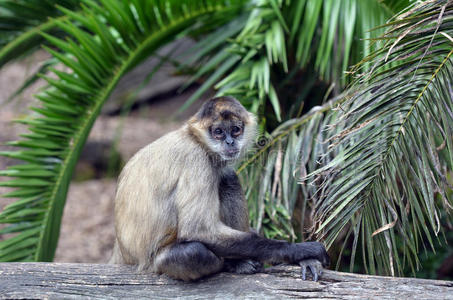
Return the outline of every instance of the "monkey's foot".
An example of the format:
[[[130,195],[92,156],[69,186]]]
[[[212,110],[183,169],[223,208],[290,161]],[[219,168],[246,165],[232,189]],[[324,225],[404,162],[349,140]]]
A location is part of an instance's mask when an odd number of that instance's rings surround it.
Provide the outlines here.
[[[301,268],[302,279],[306,281],[306,276],[307,266],[312,274],[313,280],[313,281],[317,281],[318,279],[322,274],[323,267],[321,262],[315,259],[307,259],[299,262],[299,266],[300,265],[302,269]]]
[[[224,264],[224,270],[227,272],[235,273],[240,274],[254,274],[263,271],[263,267],[262,263],[252,260],[249,259],[245,260],[226,260]]]

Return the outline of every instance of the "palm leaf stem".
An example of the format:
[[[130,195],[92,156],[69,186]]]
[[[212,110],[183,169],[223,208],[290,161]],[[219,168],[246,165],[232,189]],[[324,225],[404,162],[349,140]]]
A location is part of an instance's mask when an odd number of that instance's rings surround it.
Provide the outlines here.
[[[332,110],[333,106],[341,104],[346,98],[344,94],[329,101],[321,106],[313,107],[312,111],[299,118],[289,120],[285,122],[278,128],[274,130],[273,135],[271,140],[262,147],[241,165],[235,173],[239,174],[276,143],[283,139],[303,125],[305,124],[315,117],[323,114],[331,110]],[[280,133],[278,129],[282,127],[288,128]],[[288,126],[288,122],[295,123],[289,127]]]
[[[24,32],[11,41],[0,49],[0,68],[9,61],[13,58],[17,56],[17,53],[24,43],[26,43],[34,39],[39,40],[44,40],[41,35],[42,32],[49,32],[53,29],[57,28],[59,22],[67,21],[70,18],[66,15],[55,18],[51,18],[46,22],[30,29]]]

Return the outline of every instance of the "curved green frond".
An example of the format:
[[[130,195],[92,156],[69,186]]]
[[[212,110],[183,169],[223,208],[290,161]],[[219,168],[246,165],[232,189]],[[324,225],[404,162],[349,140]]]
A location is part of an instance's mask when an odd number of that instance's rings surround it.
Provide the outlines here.
[[[341,248],[336,268],[340,266],[341,256],[350,246],[350,271],[353,271],[354,261],[357,257],[364,261],[365,272],[395,275],[419,268],[418,257],[422,248],[435,247],[441,240],[444,224],[451,221],[452,202],[453,134],[453,87],[452,49],[453,11],[452,2],[437,0],[415,5],[385,25],[386,33],[380,38],[384,43],[383,48],[375,50],[356,67],[357,79],[351,89],[321,107],[316,107],[306,115],[283,123],[269,136],[265,136],[258,142],[257,149],[238,171],[246,189],[253,226],[280,238],[288,238],[295,232],[303,240],[315,233],[330,246]],[[269,225],[283,225],[276,207],[281,207],[293,217],[283,222],[290,229],[275,233]],[[312,224],[314,228],[306,229],[307,224]]]
[[[453,35],[453,1],[436,0],[425,2],[396,17],[382,38],[386,41],[386,46],[371,55],[368,60],[373,69],[362,75],[354,87],[355,95],[341,105],[339,118],[331,125],[342,131],[329,140],[331,149],[325,156],[333,157],[310,176],[317,175],[317,182],[323,182],[314,196],[315,204],[316,231],[330,246],[341,232],[355,228],[354,239],[361,241],[362,258],[370,274],[400,274],[404,268],[418,269],[419,248],[428,246],[434,249],[442,232],[442,223],[450,219],[453,208],[451,173],[453,169],[453,90],[453,44],[448,37]],[[353,254],[358,244],[354,243]]]
[[[48,0],[44,1],[40,0],[5,0],[0,2],[0,68],[8,62],[19,57],[25,53],[37,49],[44,40],[40,33],[45,32],[56,34],[58,32],[57,25],[58,20],[67,19],[67,17],[61,15],[61,11],[57,9],[57,5],[73,10],[79,6],[79,1],[71,0]]]
[[[63,8],[64,13],[83,25],[83,30],[70,22],[56,19],[58,26],[68,37],[64,40],[43,33],[49,43],[60,50],[48,49],[60,63],[69,68],[68,72],[52,70],[57,78],[43,76],[50,86],[36,97],[41,101],[41,106],[33,109],[42,116],[31,119],[20,120],[29,126],[31,133],[27,134],[25,140],[15,143],[21,150],[0,153],[3,155],[23,160],[23,164],[12,166],[1,174],[16,178],[0,183],[1,186],[16,187],[17,189],[3,196],[8,197],[19,198],[19,200],[5,207],[0,216],[0,223],[10,224],[1,232],[15,232],[15,236],[0,242],[0,261],[49,261],[53,259],[59,232],[62,213],[68,188],[74,167],[92,126],[103,105],[122,76],[162,46],[178,37],[205,26],[216,26],[226,21],[241,5],[241,1],[150,1],[146,0],[124,1],[117,0],[101,1],[83,0],[84,8],[83,13],[75,13]]]
[[[284,122],[268,136],[263,136],[259,138],[256,145],[257,149],[241,165],[237,171],[244,186],[249,205],[251,224],[256,230],[261,231],[268,237],[282,239],[295,240],[296,236],[303,241],[309,236],[305,232],[311,233],[304,226],[306,219],[305,213],[309,194],[315,193],[317,187],[306,185],[299,185],[299,179],[316,170],[318,164],[317,160],[321,154],[327,152],[327,145],[320,142],[332,136],[333,132],[321,130],[335,119],[337,114],[332,111],[332,107],[343,101],[343,97],[337,97],[320,107],[316,107],[302,117]],[[294,214],[298,216],[296,221],[300,227],[294,227]]]
[[[253,2],[248,18],[240,32],[231,31],[229,35],[219,36],[212,51],[204,53],[212,56],[208,61],[195,54],[195,59],[189,59],[190,64],[200,59],[200,68],[193,80],[203,76],[208,78],[196,94],[188,100],[186,107],[201,94],[213,86],[218,90],[217,95],[226,94],[236,96],[246,108],[260,116],[264,115],[267,105],[273,110],[277,122],[296,116],[295,112],[300,111],[300,103],[319,78],[335,87],[336,94],[340,93],[342,89],[351,80],[346,74],[350,66],[359,62],[373,50],[381,47],[382,42],[370,40],[383,32],[383,29],[372,29],[383,25],[395,12],[408,6],[410,1],[399,1],[398,5],[388,5],[381,0],[364,1],[360,0],[284,1],[263,0]],[[291,84],[302,90],[301,95],[286,95],[286,89],[292,89]],[[369,68],[369,63],[362,65]],[[307,75],[314,78],[303,78]]]
[[[288,26],[289,33],[281,26],[280,34],[275,34],[274,38],[266,39],[273,31],[271,24],[279,19],[270,1],[259,1],[257,6],[252,11],[244,29],[233,42],[230,50],[243,58],[228,76],[216,85],[220,94],[236,95],[249,110],[269,118],[269,114],[262,112],[268,98],[277,116],[286,112],[286,118],[300,115],[305,102],[310,103],[307,97],[311,89],[317,88],[318,75],[325,80],[334,82],[331,86],[339,94],[343,85],[347,83],[345,73],[351,65],[359,62],[371,49],[379,49],[379,44],[368,39],[379,35],[384,29],[371,30],[382,25],[393,15],[394,11],[407,7],[411,1],[400,1],[399,5],[389,6],[382,1],[362,1],[358,0],[338,1],[324,0],[326,1],[289,1],[281,3],[280,9]],[[270,136],[270,141],[263,147],[259,147],[257,152],[239,168],[239,172],[251,173],[255,176],[244,175],[250,203],[259,203],[251,207],[253,224],[257,229],[264,225],[260,223],[265,220],[264,201],[265,190],[272,190],[273,185],[282,190],[281,197],[289,199],[283,205],[290,215],[301,217],[303,223],[305,207],[308,200],[309,186],[296,187],[302,166],[297,166],[301,158],[293,147],[300,149],[301,140],[311,154],[303,159],[307,165],[309,161],[311,166],[304,166],[304,175],[315,170],[317,165],[316,161],[326,147],[321,141],[331,137],[332,132],[320,132],[336,114],[330,112],[331,103],[327,103],[316,114],[317,126],[303,123],[295,127],[291,125],[299,119],[311,118],[311,114],[305,115],[297,119],[292,119],[280,125]],[[269,192],[266,197],[272,203],[282,202],[273,194]],[[281,71],[288,56],[291,62],[287,73]],[[285,159],[281,156],[269,155],[281,151],[286,154]],[[266,173],[263,169],[269,160],[274,161],[266,167],[272,171]],[[295,201],[303,201],[302,205],[296,209]],[[281,40],[276,38],[282,34],[286,37]],[[362,68],[370,68],[368,61]],[[304,236],[302,227],[297,232]],[[286,179],[276,183],[273,179]],[[335,103],[343,101],[340,96]],[[295,92],[285,92],[286,88]],[[300,200],[299,192],[304,195]],[[283,60],[277,61],[278,56]],[[241,38],[245,41],[241,45]],[[278,168],[282,163],[284,167]],[[285,102],[290,103],[285,107]],[[305,108],[310,108],[308,103]],[[281,128],[286,128],[282,133]]]

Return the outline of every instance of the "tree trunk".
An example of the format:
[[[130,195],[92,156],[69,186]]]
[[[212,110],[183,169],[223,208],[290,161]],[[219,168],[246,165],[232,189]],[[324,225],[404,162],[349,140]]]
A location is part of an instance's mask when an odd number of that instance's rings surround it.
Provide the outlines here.
[[[241,275],[226,273],[221,273],[194,283],[185,283],[154,274],[137,273],[134,267],[129,266],[94,264],[42,263],[0,263],[0,298],[44,298],[49,299],[97,298],[108,299],[124,298],[135,299],[141,298],[166,299],[180,297],[186,299],[232,299],[236,298],[259,299],[301,298],[370,299],[453,299],[453,282],[408,278],[395,278],[344,273],[326,270],[319,282],[301,280],[300,267],[290,266],[278,266],[266,269],[265,273],[250,275]]]

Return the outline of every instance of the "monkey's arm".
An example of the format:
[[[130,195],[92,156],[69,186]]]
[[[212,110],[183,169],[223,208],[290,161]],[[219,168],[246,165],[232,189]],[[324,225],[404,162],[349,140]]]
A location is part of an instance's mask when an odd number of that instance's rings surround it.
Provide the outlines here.
[[[200,241],[204,243],[207,247],[217,255],[221,257],[230,258],[240,258],[257,260],[261,262],[276,263],[285,263],[298,264],[302,261],[308,259],[314,259],[318,260],[326,267],[329,263],[329,258],[323,245],[318,242],[290,243],[285,241],[280,241],[268,239],[251,232],[246,233],[237,231],[230,229],[225,229],[226,225],[220,231],[218,236],[213,236]],[[227,236],[221,232],[225,233],[228,232]]]
[[[254,230],[249,226],[247,203],[238,177],[233,169],[228,167],[221,171],[219,186],[220,214],[221,220],[225,225],[234,229],[245,232],[250,232]],[[263,265],[261,262],[251,259],[244,259],[226,258],[224,261],[224,271],[240,274],[254,274],[263,270]]]
[[[244,243],[250,246],[250,240],[252,239],[259,240],[260,238],[254,230],[249,227],[247,205],[239,180],[233,169],[226,169],[222,174],[219,186],[220,208],[222,218],[221,219],[225,225],[234,229],[255,234],[247,239],[246,237]],[[289,252],[284,250],[285,247],[289,248],[293,247],[304,248],[308,248],[303,252],[308,253],[313,250],[313,247],[306,245],[304,247],[300,246],[288,246],[291,245],[285,242],[272,241],[265,239],[257,243],[265,244],[263,248],[265,252],[273,242],[277,242],[274,247],[280,250],[283,260],[288,261],[284,257]],[[302,266],[308,266],[314,275],[315,275],[316,264],[310,263]],[[266,256],[271,257],[276,254],[275,250],[274,253],[261,253],[264,261],[267,261]],[[239,243],[237,239],[232,244],[237,244]],[[270,249],[266,252],[272,252]],[[249,261],[248,257],[245,261]]]

